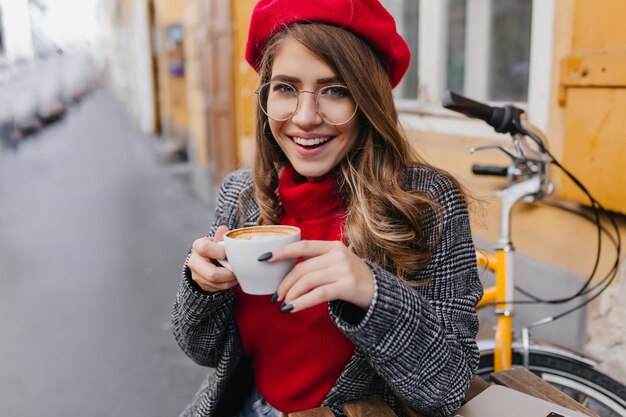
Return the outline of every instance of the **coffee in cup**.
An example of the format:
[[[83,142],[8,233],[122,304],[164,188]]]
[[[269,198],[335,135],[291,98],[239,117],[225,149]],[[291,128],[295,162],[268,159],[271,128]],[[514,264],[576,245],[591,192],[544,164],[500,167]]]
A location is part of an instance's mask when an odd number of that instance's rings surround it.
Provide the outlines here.
[[[253,226],[228,232],[228,236],[233,239],[250,240],[254,240],[273,239],[291,235],[298,232],[297,228],[289,226]]]
[[[301,236],[300,229],[294,226],[278,225],[265,225],[248,227],[232,230],[225,234],[223,242],[218,242],[225,246],[227,260],[217,260],[235,274],[243,292],[256,295],[271,294],[275,292],[283,279],[296,263],[296,258],[272,263],[258,261],[259,256],[276,248],[300,240]]]

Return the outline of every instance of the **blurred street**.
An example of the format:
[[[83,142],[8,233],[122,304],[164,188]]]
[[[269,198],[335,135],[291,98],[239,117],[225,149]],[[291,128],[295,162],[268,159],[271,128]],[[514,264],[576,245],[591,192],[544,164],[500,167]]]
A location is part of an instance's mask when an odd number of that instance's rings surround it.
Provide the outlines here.
[[[173,416],[178,414],[192,397],[206,371],[187,358],[177,346],[170,331],[169,318],[179,279],[180,267],[193,240],[207,232],[213,211],[195,199],[188,185],[186,164],[160,164],[149,142],[156,140],[133,131],[122,105],[108,92],[96,92],[70,111],[61,121],[20,142],[17,149],[0,149],[0,416],[5,417],[138,417]]]

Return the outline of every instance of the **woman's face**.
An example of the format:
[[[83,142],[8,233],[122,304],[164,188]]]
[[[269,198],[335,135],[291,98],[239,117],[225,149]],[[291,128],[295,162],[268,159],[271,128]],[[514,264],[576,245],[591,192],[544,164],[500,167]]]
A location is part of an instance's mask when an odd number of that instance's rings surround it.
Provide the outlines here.
[[[338,165],[356,143],[359,133],[358,116],[353,117],[350,121],[340,125],[333,125],[326,122],[317,112],[314,94],[300,93],[298,110],[290,119],[281,122],[270,119],[268,121],[273,136],[297,172],[309,180],[314,180],[325,175]],[[341,84],[334,70],[319,57],[295,39],[287,37],[282,41],[273,63],[271,81],[282,81],[290,84],[300,91],[316,91],[326,86]]]

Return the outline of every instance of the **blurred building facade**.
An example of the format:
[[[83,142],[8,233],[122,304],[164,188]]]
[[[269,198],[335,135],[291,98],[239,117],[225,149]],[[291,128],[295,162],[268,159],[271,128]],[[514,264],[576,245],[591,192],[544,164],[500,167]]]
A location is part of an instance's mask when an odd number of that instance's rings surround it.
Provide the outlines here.
[[[91,50],[88,38],[82,28],[87,27],[94,28],[88,24],[72,28],[74,36],[66,36],[63,41],[55,37],[54,22],[57,29],[65,27],[68,20],[63,9],[73,14],[72,18],[84,23],[90,22],[89,17],[82,14],[75,8],[58,7],[60,3],[53,0],[0,0],[0,145],[16,149],[19,141],[57,121],[75,104],[99,84],[102,66],[98,51]],[[50,7],[51,2],[57,7]]]
[[[58,52],[63,48],[52,38],[46,29],[46,18],[49,8],[47,0],[0,0],[0,57],[9,62],[23,62],[38,58],[45,58]]]
[[[626,145],[620,122],[626,118],[626,29],[621,21],[626,14],[626,3],[604,0],[589,2],[582,0],[441,0],[382,0],[395,17],[414,54],[408,75],[395,91],[402,124],[409,138],[426,160],[457,175],[474,195],[483,195],[504,185],[501,180],[471,176],[471,163],[507,164],[506,158],[496,152],[469,156],[469,147],[492,144],[507,144],[507,138],[494,132],[480,122],[463,119],[440,108],[443,91],[449,88],[478,100],[494,103],[513,102],[525,109],[531,121],[548,133],[552,153],[588,186],[591,192],[611,211],[626,214]],[[249,19],[255,0],[102,0],[100,7],[109,29],[105,43],[111,49],[111,83],[128,104],[138,125],[143,132],[169,137],[185,149],[194,167],[194,183],[199,195],[208,200],[225,174],[236,168],[250,165],[254,156],[254,125],[256,73],[245,63],[243,51]],[[519,253],[583,278],[590,271],[595,255],[593,226],[545,207],[518,209],[512,228]],[[474,230],[478,238],[491,243],[497,239],[497,205],[486,203],[474,216]],[[554,171],[557,197],[585,204],[585,200],[568,179]],[[607,269],[609,260],[602,258],[601,267]]]
[[[4,57],[10,61],[25,60],[32,59],[34,55],[34,50],[29,12],[29,0],[0,0],[0,35],[2,47],[0,53]]]
[[[211,197],[215,183],[236,167],[244,164],[251,159],[244,156],[250,147],[251,139],[252,113],[244,115],[236,110],[242,106],[253,109],[250,100],[255,80],[253,71],[245,69],[240,44],[245,34],[241,28],[245,26],[254,1],[227,2],[215,0],[152,0],[146,1],[119,0],[100,2],[99,8],[105,28],[100,43],[110,50],[110,78],[117,92],[128,104],[139,128],[144,132],[158,135],[166,140],[173,151],[182,150],[194,163],[194,187],[201,198],[208,201]],[[233,94],[243,83],[250,86],[250,93]]]

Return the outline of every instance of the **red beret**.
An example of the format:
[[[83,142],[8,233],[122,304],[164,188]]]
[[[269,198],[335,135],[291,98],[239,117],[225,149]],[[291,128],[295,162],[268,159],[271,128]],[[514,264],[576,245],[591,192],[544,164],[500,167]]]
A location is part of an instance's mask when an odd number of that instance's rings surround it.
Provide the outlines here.
[[[272,36],[286,26],[300,22],[321,22],[341,27],[352,32],[367,42],[377,53],[387,70],[392,87],[398,84],[406,72],[410,59],[410,51],[405,41],[397,32],[395,22],[392,16],[381,4],[379,0],[259,0],[252,13],[245,53],[247,62],[258,71],[262,53],[267,43]]]

